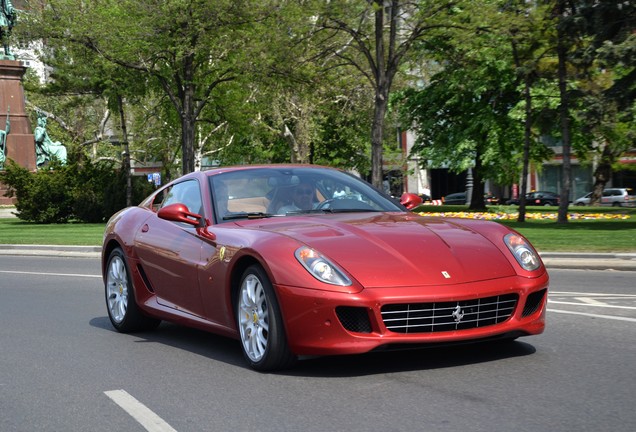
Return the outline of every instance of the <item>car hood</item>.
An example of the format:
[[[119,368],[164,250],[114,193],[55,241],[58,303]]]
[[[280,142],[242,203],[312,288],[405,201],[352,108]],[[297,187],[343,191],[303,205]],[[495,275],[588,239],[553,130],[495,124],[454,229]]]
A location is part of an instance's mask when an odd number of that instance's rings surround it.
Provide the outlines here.
[[[409,286],[433,284],[440,285],[464,283],[513,276],[517,273],[499,248],[479,233],[462,225],[460,220],[423,217],[407,213],[349,214],[319,216],[304,216],[269,219],[257,225],[257,229],[288,236],[317,250],[346,271],[365,287]]]

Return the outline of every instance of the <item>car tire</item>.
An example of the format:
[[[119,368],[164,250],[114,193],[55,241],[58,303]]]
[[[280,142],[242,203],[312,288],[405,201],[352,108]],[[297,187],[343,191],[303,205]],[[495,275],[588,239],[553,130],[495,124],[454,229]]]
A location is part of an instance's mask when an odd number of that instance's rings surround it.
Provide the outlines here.
[[[251,368],[260,371],[270,371],[291,368],[298,358],[290,351],[280,310],[274,290],[268,276],[260,265],[252,265],[245,270],[242,276],[236,301],[236,318],[240,342],[244,356]]]
[[[105,296],[108,314],[111,323],[116,330],[123,333],[127,333],[154,329],[160,324],[161,320],[144,315],[136,303],[134,289],[128,264],[124,253],[121,248],[115,248],[110,254],[107,262],[105,284]]]

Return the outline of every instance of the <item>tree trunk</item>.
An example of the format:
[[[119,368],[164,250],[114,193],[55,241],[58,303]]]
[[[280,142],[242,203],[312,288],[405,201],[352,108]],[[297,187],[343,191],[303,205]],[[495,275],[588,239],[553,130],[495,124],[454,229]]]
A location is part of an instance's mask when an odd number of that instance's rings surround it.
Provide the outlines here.
[[[612,170],[612,165],[615,160],[614,156],[609,148],[609,145],[605,144],[604,145],[600,160],[594,172],[594,176],[595,182],[593,188],[593,193],[590,199],[589,206],[601,206],[602,193],[610,179]]]
[[[566,35],[561,22],[557,23],[557,45],[558,67],[558,77],[560,98],[559,115],[560,113],[562,136],[562,154],[563,160],[561,189],[557,223],[564,224],[568,222],[568,216],[569,198],[571,186],[571,157],[569,105],[569,96],[567,90],[567,56]],[[559,1],[559,21],[561,21],[565,10],[565,5],[563,0]]]
[[[371,144],[372,166],[372,185],[381,190],[382,190],[383,174],[383,140],[384,120],[387,108],[387,97],[378,90],[376,93],[373,122],[372,125]]]
[[[524,95],[525,99],[525,111],[524,134],[523,166],[522,171],[521,187],[519,193],[519,209],[518,222],[525,222],[526,210],[527,179],[529,170],[530,151],[531,139],[532,117],[532,103],[530,79],[527,75],[525,79]]]
[[[128,207],[132,206],[132,184],[131,161],[130,153],[127,130],[123,105],[123,99],[119,94],[117,97],[119,108],[120,119],[122,134],[122,143],[124,147],[123,159],[122,163],[124,172],[126,177],[126,206]]]
[[[181,122],[182,120],[182,176],[195,170],[194,156],[196,116],[195,112],[196,106],[194,80],[194,69],[192,56],[187,56],[183,66],[184,82],[181,95],[182,103]]]
[[[472,191],[470,201],[469,210],[480,211],[486,210],[484,198],[484,187],[483,169],[481,161],[481,151],[478,146],[476,150],[475,159],[475,165],[472,171]]]
[[[388,96],[391,83],[390,76],[387,72],[386,68],[387,60],[385,56],[384,29],[384,3],[378,0],[374,0],[375,12],[375,66],[374,70],[375,86],[375,101],[371,135],[372,177],[372,185],[382,191],[383,177],[383,136],[385,116],[388,104]],[[389,40],[389,52],[393,52],[395,40]],[[394,59],[389,58],[389,63]]]

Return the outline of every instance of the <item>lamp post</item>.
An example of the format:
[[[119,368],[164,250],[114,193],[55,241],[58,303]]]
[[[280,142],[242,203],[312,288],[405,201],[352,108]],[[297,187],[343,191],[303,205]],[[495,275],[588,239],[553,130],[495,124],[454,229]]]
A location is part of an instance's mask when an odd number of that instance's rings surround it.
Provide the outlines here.
[[[473,183],[473,179],[472,168],[467,169],[466,188],[466,204],[470,206],[472,199]]]

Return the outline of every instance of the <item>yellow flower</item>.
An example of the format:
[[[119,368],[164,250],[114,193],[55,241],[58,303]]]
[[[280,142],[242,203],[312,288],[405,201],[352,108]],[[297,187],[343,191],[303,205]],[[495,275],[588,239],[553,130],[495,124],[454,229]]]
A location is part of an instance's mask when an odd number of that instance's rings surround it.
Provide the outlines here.
[[[518,212],[511,213],[475,212],[419,212],[418,214],[422,216],[445,217],[491,220],[514,220],[518,219]],[[568,213],[568,219],[573,220],[581,220],[620,219],[625,220],[630,218],[630,215],[618,214],[590,213]],[[556,220],[558,213],[538,213],[533,212],[525,214],[527,219],[546,220]]]

